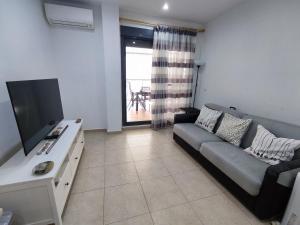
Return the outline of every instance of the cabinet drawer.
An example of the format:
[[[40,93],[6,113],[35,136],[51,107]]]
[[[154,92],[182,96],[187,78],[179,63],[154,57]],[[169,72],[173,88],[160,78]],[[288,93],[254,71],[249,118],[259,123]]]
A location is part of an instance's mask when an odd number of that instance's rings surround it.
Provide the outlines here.
[[[61,177],[59,179],[58,183],[55,188],[55,195],[57,207],[60,214],[62,214],[64,207],[65,204],[71,187],[72,178],[71,167],[70,169],[70,164],[69,162],[65,162],[65,167]]]
[[[72,155],[74,150],[75,150],[75,145],[76,147],[77,143],[79,143],[83,142],[84,145],[84,135],[83,131],[79,131],[79,133],[77,134],[75,139],[73,143],[69,152],[70,157]]]
[[[82,154],[83,146],[84,148],[84,144],[83,135],[81,139],[81,136],[78,140],[70,157],[70,162],[73,176],[75,176],[78,165]]]
[[[75,147],[75,149],[73,153],[70,158],[70,163],[73,177],[74,176],[75,176],[78,165],[81,157],[82,152],[82,148],[78,143]]]
[[[78,143],[80,143],[84,144],[84,134],[82,130],[79,135],[79,138],[77,140]]]

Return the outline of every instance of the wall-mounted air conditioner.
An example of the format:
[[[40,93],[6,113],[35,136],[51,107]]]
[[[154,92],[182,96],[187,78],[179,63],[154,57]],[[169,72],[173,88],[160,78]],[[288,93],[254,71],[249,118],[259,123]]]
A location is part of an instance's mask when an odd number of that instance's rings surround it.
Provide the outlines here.
[[[45,3],[45,11],[46,17],[50,25],[59,25],[76,27],[88,29],[94,29],[93,14],[93,13],[92,9],[88,9],[69,6],[60,5],[48,3]]]

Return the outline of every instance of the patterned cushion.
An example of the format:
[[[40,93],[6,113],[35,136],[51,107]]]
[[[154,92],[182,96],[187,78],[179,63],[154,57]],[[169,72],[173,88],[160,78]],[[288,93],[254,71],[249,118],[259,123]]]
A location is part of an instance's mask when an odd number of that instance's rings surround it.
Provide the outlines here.
[[[219,118],[222,114],[222,112],[210,109],[205,106],[204,105],[201,109],[200,113],[195,123],[195,125],[196,125],[210,132],[212,132]]]
[[[246,132],[247,132],[248,128],[252,121],[251,119],[246,119],[246,120],[235,117],[229,114],[225,113],[224,117],[216,133],[216,135],[234,145],[239,147],[241,143],[241,141]]]
[[[298,140],[283,138],[278,138],[273,134],[271,133],[261,125],[258,125],[256,135],[253,141],[251,146],[244,150],[248,153],[258,158],[263,161],[272,165],[275,165],[283,161],[288,161],[292,160],[294,155],[294,151],[300,147],[300,141]]]

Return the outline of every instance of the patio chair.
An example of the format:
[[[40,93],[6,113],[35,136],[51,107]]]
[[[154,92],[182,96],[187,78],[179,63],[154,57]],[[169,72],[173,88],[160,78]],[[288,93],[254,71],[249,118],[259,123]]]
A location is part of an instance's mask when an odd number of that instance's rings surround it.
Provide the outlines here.
[[[132,90],[131,83],[130,81],[127,81],[129,93],[130,95],[130,100],[128,104],[127,103],[127,107],[130,111],[131,107],[133,107],[136,100],[136,98],[135,94]]]
[[[146,101],[150,101],[151,99],[151,91],[150,87],[146,86],[142,86],[140,91],[141,99],[140,98],[141,104],[146,111]]]

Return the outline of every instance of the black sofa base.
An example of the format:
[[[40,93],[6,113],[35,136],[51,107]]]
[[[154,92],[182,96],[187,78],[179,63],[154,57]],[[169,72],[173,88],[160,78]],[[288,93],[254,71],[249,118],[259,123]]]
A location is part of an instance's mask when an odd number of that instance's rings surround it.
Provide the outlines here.
[[[203,156],[200,152],[196,150],[181,138],[173,132],[173,138],[177,144],[179,144],[189,154],[201,164],[204,168],[210,172],[213,177],[214,177],[234,195],[243,205],[247,208],[258,218],[262,220],[278,219],[279,220],[282,218],[284,209],[287,204],[287,198],[288,200],[291,192],[291,189],[278,185],[274,188],[279,189],[275,192],[281,193],[280,200],[272,209],[264,204],[264,200],[270,201],[264,197],[256,196],[251,196],[232,180]],[[273,197],[268,195],[267,198]]]

